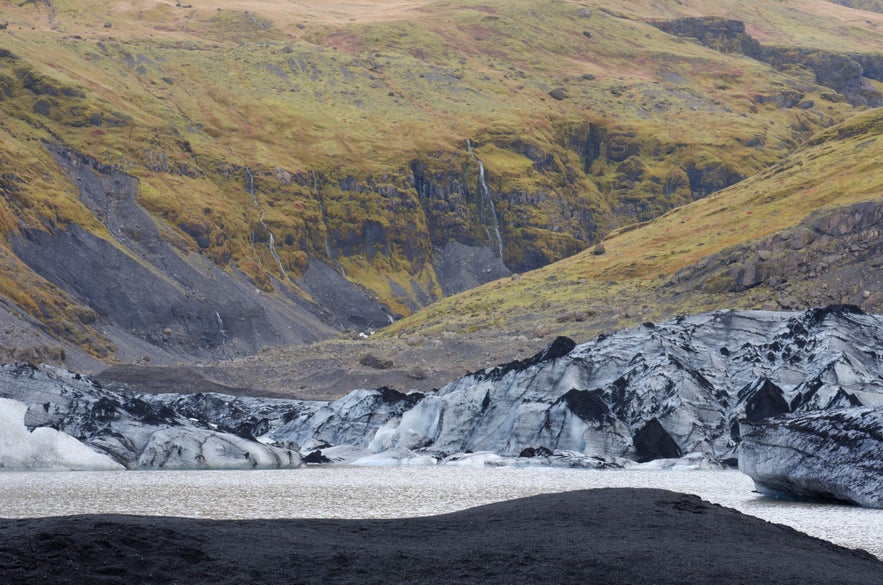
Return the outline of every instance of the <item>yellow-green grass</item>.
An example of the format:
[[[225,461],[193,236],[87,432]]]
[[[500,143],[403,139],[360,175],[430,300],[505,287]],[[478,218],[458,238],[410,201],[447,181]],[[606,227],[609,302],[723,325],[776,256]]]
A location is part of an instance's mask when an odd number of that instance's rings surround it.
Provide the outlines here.
[[[557,168],[580,167],[574,152],[566,149],[565,129],[595,122],[612,131],[633,134],[646,170],[630,198],[649,201],[649,216],[688,199],[683,189],[661,204],[659,188],[677,167],[707,158],[747,177],[776,162],[812,132],[848,116],[849,105],[822,101],[818,88],[744,57],[717,53],[694,42],[672,38],[648,24],[645,19],[710,14],[744,19],[763,42],[860,51],[883,51],[883,41],[873,33],[881,18],[823,2],[681,2],[592,3],[589,16],[581,2],[511,0],[428,2],[308,2],[223,0],[205,6],[148,0],[32,3],[3,0],[0,47],[18,58],[0,58],[0,73],[14,81],[11,95],[0,95],[0,171],[17,176],[16,190],[0,197],[0,228],[7,235],[21,223],[32,226],[78,224],[109,240],[107,232],[78,200],[78,193],[49,157],[41,141],[60,142],[140,179],[140,202],[163,223],[163,233],[181,247],[196,251],[195,241],[178,228],[182,223],[206,224],[212,245],[204,252],[224,267],[234,263],[267,291],[281,275],[265,247],[253,245],[260,212],[245,191],[245,166],[254,172],[266,222],[280,240],[290,234],[297,244],[278,246],[285,269],[298,276],[309,255],[323,257],[328,231],[372,216],[394,232],[408,225],[425,234],[426,217],[397,213],[336,189],[335,179],[389,176],[406,197],[417,198],[408,181],[408,163],[419,158],[446,170],[461,168],[477,173],[465,147],[471,140],[495,190],[550,193],[589,201],[604,232],[630,220],[611,213],[618,165],[596,161],[591,178],[579,177],[567,188],[532,168],[531,161],[511,147],[520,139],[551,155]],[[406,299],[396,299],[388,278],[410,293],[412,277],[435,293],[437,284],[428,264],[410,265],[400,249],[387,259],[348,258],[348,275],[394,308],[407,313]],[[818,105],[808,111],[755,104],[756,95],[772,95],[797,85]],[[61,94],[37,96],[16,82],[19,71],[32,71]],[[640,271],[641,259],[615,259],[613,254],[597,260],[609,263],[610,277]],[[289,177],[312,172],[331,179],[318,187]],[[9,280],[17,299],[28,295],[29,280]],[[525,213],[533,222],[545,221],[549,211],[540,206]],[[48,117],[34,110],[41,99],[50,104]],[[562,87],[567,99],[554,100],[548,92]],[[562,248],[551,234],[546,249]],[[746,145],[761,138],[762,148]]]
[[[815,210],[883,198],[883,176],[879,172],[879,161],[883,155],[883,110],[871,110],[816,136],[810,145],[793,154],[784,162],[721,192],[669,212],[655,220],[616,231],[603,241],[603,254],[591,250],[516,278],[502,279],[444,300],[384,330],[383,335],[426,334],[443,330],[475,331],[480,330],[527,331],[532,323],[565,333],[577,332],[584,336],[608,324],[590,319],[585,326],[573,322],[577,318],[621,311],[612,317],[619,324],[669,316],[679,310],[683,312],[717,308],[723,302],[751,308],[752,298],[695,294],[683,306],[653,307],[658,286],[679,270],[723,249],[756,240],[795,226]]]

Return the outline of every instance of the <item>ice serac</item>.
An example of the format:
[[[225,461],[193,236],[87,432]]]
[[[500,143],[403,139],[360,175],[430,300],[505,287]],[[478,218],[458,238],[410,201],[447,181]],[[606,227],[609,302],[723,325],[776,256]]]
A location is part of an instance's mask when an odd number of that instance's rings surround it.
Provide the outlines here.
[[[189,418],[155,396],[128,396],[106,390],[83,376],[47,366],[9,365],[0,367],[0,443],[4,448],[0,454],[0,466],[19,469],[184,468],[215,469],[297,467],[301,460],[296,450],[262,444],[244,432],[237,434],[221,429],[215,424]],[[240,430],[248,421],[248,416],[238,421]]]
[[[802,412],[848,404],[883,405],[883,318],[862,313],[857,307],[839,305],[802,312],[724,311],[681,317],[659,324],[646,324],[576,346],[559,339],[537,357],[470,374],[429,395],[382,430],[386,445],[444,454],[487,450],[504,456],[516,456],[528,448],[646,461],[698,452],[717,460],[733,459],[739,439],[738,420],[746,417],[755,420],[787,412]]]
[[[739,469],[752,477],[759,491],[784,497],[828,498],[845,501],[867,507],[883,508],[883,408],[848,408],[813,412],[797,416],[778,417],[758,422],[743,421],[741,425],[742,442],[739,459]]]
[[[109,457],[96,452],[67,434],[48,428],[40,428],[29,431],[24,425],[24,419],[28,406],[21,402],[0,397],[0,469],[15,470],[23,469],[98,470],[107,470],[122,469],[121,465]]]
[[[158,466],[289,465],[287,449],[335,461],[360,461],[364,464],[508,464],[602,467],[665,460],[721,462],[737,458],[741,419],[761,423],[769,417],[845,407],[883,408],[883,317],[865,314],[853,306],[838,305],[802,312],[719,311],[641,325],[579,345],[560,337],[534,357],[474,372],[428,394],[404,393],[388,388],[355,391],[331,403],[210,394],[117,395],[69,376],[46,390],[42,385],[4,396],[30,405],[24,422],[30,427],[50,427],[69,434],[129,467]],[[0,368],[0,388],[21,386],[28,375]],[[48,376],[49,370],[31,370],[31,377]]]

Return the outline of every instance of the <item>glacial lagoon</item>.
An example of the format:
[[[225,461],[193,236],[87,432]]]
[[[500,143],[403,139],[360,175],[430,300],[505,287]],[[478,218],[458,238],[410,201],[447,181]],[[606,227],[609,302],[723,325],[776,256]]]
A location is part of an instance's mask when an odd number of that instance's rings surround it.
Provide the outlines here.
[[[787,525],[806,533],[846,546],[865,549],[883,560],[883,511],[831,504],[781,501],[758,495],[750,478],[736,471],[679,470],[587,470],[522,467],[392,467],[314,466],[293,470],[221,471],[0,472],[0,516],[15,518],[83,514],[125,514],[175,516],[221,519],[286,518],[400,518],[440,514],[489,503],[544,493],[604,487],[651,487],[696,494],[707,500],[776,523]]]

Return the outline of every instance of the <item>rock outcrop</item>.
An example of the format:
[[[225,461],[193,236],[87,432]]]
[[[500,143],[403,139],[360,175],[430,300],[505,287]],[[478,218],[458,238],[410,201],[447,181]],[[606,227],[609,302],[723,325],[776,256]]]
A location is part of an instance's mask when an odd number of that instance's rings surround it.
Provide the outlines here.
[[[879,268],[883,250],[881,227],[883,223],[883,202],[865,202],[848,206],[823,210],[812,214],[799,225],[755,242],[726,249],[678,272],[669,283],[676,290],[696,290],[713,293],[736,293],[764,285],[776,291],[776,298],[784,310],[803,305],[820,305],[833,299],[841,301],[844,296],[851,302],[874,302],[881,294],[879,283],[874,279],[873,268]],[[836,285],[841,282],[853,284],[849,289],[841,289]],[[853,290],[855,283],[864,283],[867,288]]]
[[[58,145],[48,144],[47,149],[80,190],[80,199],[113,238],[104,239],[76,224],[50,230],[23,228],[11,241],[13,251],[27,266],[89,308],[104,322],[122,353],[134,361],[146,354],[154,357],[252,354],[265,346],[319,340],[334,331],[318,306],[295,296],[284,297],[254,294],[254,287],[238,274],[225,272],[198,255],[181,253],[163,237],[153,219],[137,202],[139,183],[135,177]],[[360,312],[376,325],[388,323],[386,316],[374,303],[374,313],[364,297]]]
[[[752,477],[759,491],[782,497],[830,498],[869,507],[883,508],[883,409],[849,408],[772,419],[756,422],[743,421],[741,425],[742,441],[739,458],[739,469]]]
[[[880,81],[883,74],[883,55],[873,54],[839,53],[817,49],[785,47],[763,45],[746,32],[745,25],[742,21],[713,17],[688,17],[664,21],[652,21],[653,25],[667,33],[683,37],[694,38],[704,45],[723,52],[738,53],[769,64],[780,70],[798,67],[804,68],[813,74],[818,84],[833,89],[853,105],[877,107],[883,104],[883,96],[869,80]],[[813,107],[812,102],[803,102],[801,94],[794,100],[775,101],[779,107],[802,107],[807,109]]]

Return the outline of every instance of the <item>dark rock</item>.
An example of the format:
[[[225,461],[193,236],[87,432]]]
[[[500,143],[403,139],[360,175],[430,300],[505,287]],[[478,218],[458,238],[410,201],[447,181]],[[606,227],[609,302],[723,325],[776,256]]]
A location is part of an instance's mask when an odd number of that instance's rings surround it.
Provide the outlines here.
[[[33,112],[45,116],[50,116],[51,105],[49,101],[45,99],[40,99],[35,102],[32,108]]]
[[[883,203],[870,201],[837,208],[821,210],[812,214],[797,226],[766,238],[724,250],[678,272],[669,282],[681,289],[701,290],[708,292],[739,292],[764,284],[773,285],[773,280],[787,274],[790,282],[798,283],[815,305],[821,306],[841,302],[841,293],[833,288],[828,292],[816,285],[814,274],[823,269],[830,281],[838,273],[846,281],[861,282],[868,269],[866,265],[883,256],[883,242],[877,235],[883,216]],[[761,260],[760,252],[765,252],[766,260]],[[856,296],[855,301],[864,301]]]
[[[481,379],[489,379],[498,380],[510,372],[519,372],[547,361],[553,361],[568,354],[576,345],[574,341],[566,337],[559,336],[545,348],[540,352],[531,357],[524,360],[517,360],[475,374],[476,378]]]
[[[746,417],[750,422],[756,422],[769,417],[781,415],[790,411],[789,404],[784,398],[784,394],[782,390],[768,379],[764,379],[739,393],[751,396],[746,403],[745,411]]]
[[[746,33],[745,26],[741,21],[716,17],[687,17],[664,21],[651,21],[652,25],[667,33],[679,36],[695,38],[705,45],[721,51],[739,53],[756,59],[762,56],[762,47],[758,41]]]
[[[406,394],[388,387],[381,387],[374,391],[380,401],[388,405],[394,405],[400,403],[412,405],[419,401],[423,397],[423,393],[415,392]]]
[[[435,257],[433,263],[440,285],[445,296],[456,294],[494,280],[510,276],[512,272],[505,266],[503,259],[496,256],[492,250],[485,246],[472,246],[455,241],[451,241],[436,250]]]
[[[638,461],[645,462],[657,459],[676,458],[682,455],[680,448],[661,424],[657,418],[653,418],[646,423],[635,435],[633,439]]]
[[[550,97],[560,101],[565,99],[568,97],[565,88],[558,88],[554,89],[549,92]]]
[[[342,328],[354,328],[360,331],[376,329],[390,323],[391,317],[377,301],[373,299],[366,291],[349,281],[330,265],[320,260],[311,259],[308,267],[299,282],[302,288],[308,292],[327,313],[327,318]]]
[[[834,89],[853,105],[877,107],[883,103],[883,94],[870,85],[866,78],[877,79],[883,74],[883,55],[875,54],[862,55],[821,50],[763,45],[746,33],[743,22],[715,17],[693,17],[650,22],[659,29],[674,35],[695,38],[704,45],[720,51],[742,54],[769,64],[780,70],[787,70],[796,66],[803,67],[812,72],[820,85]],[[800,103],[800,98],[778,101],[781,96],[772,98],[779,107],[812,107],[811,101]]]
[[[393,363],[392,360],[383,359],[371,354],[367,354],[360,358],[359,363],[364,366],[374,369],[385,370],[393,367]]]
[[[322,450],[316,450],[311,452],[307,455],[302,458],[302,463],[313,464],[327,464],[332,462],[329,458],[322,454]]]
[[[572,389],[557,400],[565,402],[572,412],[585,421],[605,422],[611,415],[610,409],[603,399],[601,391],[583,391]]]
[[[721,161],[704,161],[689,164],[685,170],[694,199],[703,198],[714,192],[721,190],[742,180],[744,177]]]
[[[526,458],[541,457],[549,457],[553,455],[553,451],[545,447],[542,446],[537,448],[527,447],[520,452],[518,456]]]

